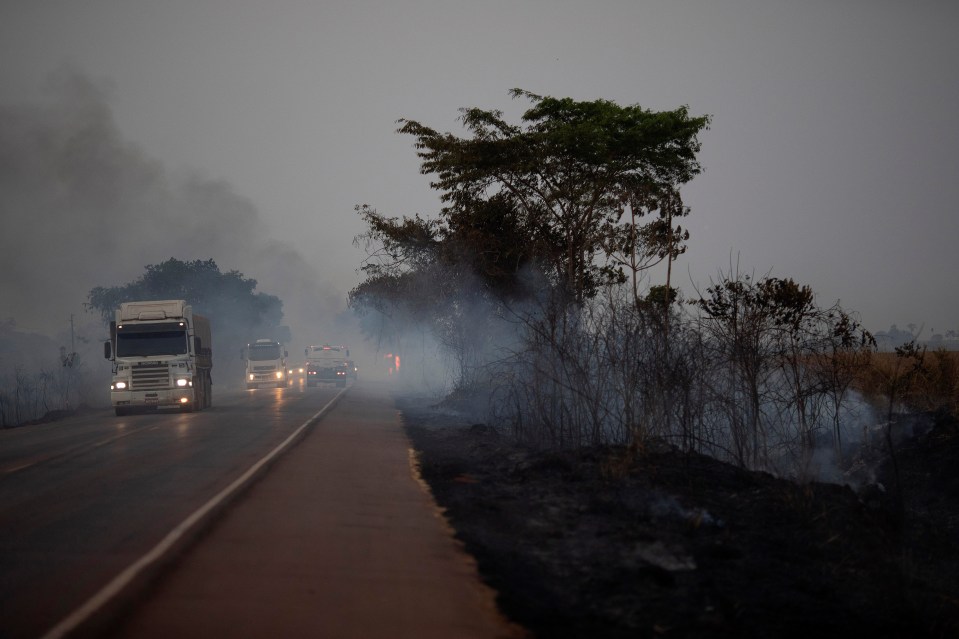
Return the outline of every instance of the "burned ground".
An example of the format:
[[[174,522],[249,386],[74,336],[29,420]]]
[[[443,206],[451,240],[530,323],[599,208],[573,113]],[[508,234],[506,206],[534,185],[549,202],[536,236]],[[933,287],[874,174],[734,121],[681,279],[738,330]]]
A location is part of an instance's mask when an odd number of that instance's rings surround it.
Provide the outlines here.
[[[859,492],[846,486],[818,483],[799,484],[669,448],[639,451],[617,448],[538,453],[514,444],[485,425],[472,424],[423,400],[402,398],[398,401],[425,480],[466,548],[476,558],[483,578],[498,591],[502,611],[537,637],[873,637],[959,637],[959,431],[954,420],[940,419],[933,431],[905,442],[880,470],[877,483]]]

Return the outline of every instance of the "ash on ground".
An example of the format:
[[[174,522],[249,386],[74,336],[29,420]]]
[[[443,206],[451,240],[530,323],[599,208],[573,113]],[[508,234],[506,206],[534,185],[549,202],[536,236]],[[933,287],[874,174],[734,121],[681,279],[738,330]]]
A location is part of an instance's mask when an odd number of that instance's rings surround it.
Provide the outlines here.
[[[498,592],[501,611],[537,638],[605,637],[747,638],[794,637],[959,637],[959,428],[954,420],[942,418],[931,431],[904,442],[880,470],[877,483],[856,492],[848,486],[820,483],[797,484],[763,473],[747,471],[710,458],[669,449],[639,451],[612,447],[541,453],[517,445],[484,424],[471,424],[421,398],[401,397],[397,399],[424,478],[467,551],[476,558],[482,578]]]

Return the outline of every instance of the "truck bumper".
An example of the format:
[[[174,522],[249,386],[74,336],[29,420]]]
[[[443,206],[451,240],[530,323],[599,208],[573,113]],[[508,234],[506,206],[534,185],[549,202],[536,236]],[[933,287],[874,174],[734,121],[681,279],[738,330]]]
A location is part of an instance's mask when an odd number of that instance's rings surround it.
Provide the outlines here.
[[[270,373],[270,374],[254,375],[252,380],[248,375],[246,384],[248,388],[254,388],[260,386],[281,387],[287,385],[287,375],[277,378],[275,373]]]
[[[143,391],[111,391],[111,402],[114,408],[183,408],[193,406],[195,400],[193,388],[177,389],[167,389]]]

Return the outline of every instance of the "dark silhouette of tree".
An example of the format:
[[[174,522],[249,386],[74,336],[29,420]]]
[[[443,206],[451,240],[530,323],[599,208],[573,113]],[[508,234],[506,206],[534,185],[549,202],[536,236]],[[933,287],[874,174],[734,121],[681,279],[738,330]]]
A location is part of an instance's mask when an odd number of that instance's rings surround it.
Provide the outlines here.
[[[763,277],[757,281],[748,275],[730,274],[706,289],[700,297],[691,303],[701,311],[700,324],[707,344],[722,364],[726,398],[743,400],[730,402],[731,450],[736,461],[745,467],[764,468],[769,463],[771,434],[765,415],[771,406],[789,407],[802,460],[807,460],[815,447],[817,400],[828,392],[837,411],[852,382],[850,370],[828,369],[874,348],[875,340],[854,318],[836,305],[825,309],[818,306],[811,288],[797,283],[790,278]],[[837,447],[842,444],[837,430]]]
[[[463,109],[461,119],[473,137],[465,138],[438,132],[414,120],[401,120],[400,132],[415,136],[422,173],[438,176],[431,186],[442,192],[441,200],[448,204],[442,213],[451,222],[472,217],[477,203],[499,197],[499,211],[509,211],[532,256],[554,284],[576,302],[592,296],[602,284],[625,281],[622,266],[609,260],[612,247],[636,249],[635,216],[659,208],[659,202],[700,172],[698,133],[708,126],[709,117],[691,117],[686,106],[671,111],[653,112],[637,105],[622,107],[608,100],[578,101],[541,96],[516,88],[512,97],[529,99],[533,106],[523,114],[521,126],[506,122],[499,110]],[[674,241],[672,232],[647,233],[646,240]],[[635,217],[621,222],[628,206]]]
[[[213,259],[206,260],[182,261],[172,258],[164,262],[145,266],[146,273],[128,284],[112,287],[94,287],[88,295],[87,309],[99,312],[104,319],[109,320],[122,301],[164,299],[183,299],[192,304],[197,312],[213,315],[213,310],[228,310],[231,318],[238,323],[254,326],[261,324],[271,326],[278,325],[282,317],[282,303],[276,296],[254,292],[258,281],[244,277],[239,271],[232,270],[223,274]]]
[[[213,259],[186,261],[171,258],[165,262],[145,266],[145,273],[127,284],[111,287],[97,286],[89,292],[86,308],[100,314],[106,322],[112,319],[121,302],[143,300],[183,299],[192,305],[195,312],[209,317],[213,330],[214,354],[220,369],[227,368],[226,374],[239,377],[232,369],[240,367],[238,353],[243,344],[259,337],[273,335],[282,330],[282,302],[277,296],[256,292],[257,280],[245,277],[237,269],[222,273]]]
[[[414,136],[422,173],[436,176],[430,186],[439,191],[444,205],[436,219],[384,216],[365,204],[356,208],[370,230],[356,238],[366,245],[369,257],[362,268],[367,278],[349,294],[351,306],[363,316],[364,330],[379,342],[411,321],[425,322],[443,343],[464,345],[465,326],[472,326],[474,338],[467,348],[478,348],[482,339],[480,312],[494,315],[520,301],[551,296],[560,307],[581,305],[603,286],[626,282],[628,267],[634,275],[641,266],[680,255],[688,232],[672,228],[672,218],[688,213],[678,196],[678,187],[700,172],[697,134],[708,125],[708,117],[690,117],[686,107],[661,113],[601,100],[583,102],[539,96],[516,88],[511,95],[532,102],[518,126],[506,122],[498,110],[462,109],[462,122],[471,134],[465,138],[438,132],[414,120],[401,119],[399,132]],[[638,219],[654,211],[661,212],[651,224],[640,227]]]

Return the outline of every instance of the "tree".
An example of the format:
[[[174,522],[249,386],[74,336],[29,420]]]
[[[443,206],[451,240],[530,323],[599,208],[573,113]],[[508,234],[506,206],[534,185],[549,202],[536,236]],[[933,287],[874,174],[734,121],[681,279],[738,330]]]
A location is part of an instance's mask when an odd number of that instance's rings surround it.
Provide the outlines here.
[[[861,372],[867,369],[877,346],[876,340],[872,334],[863,328],[860,322],[849,313],[841,309],[838,304],[829,309],[822,318],[823,347],[809,357],[809,364],[818,380],[823,393],[829,397],[831,405],[831,423],[835,452],[840,464],[844,464],[844,445],[842,427],[842,411],[847,397]]]
[[[691,117],[686,106],[671,111],[653,112],[637,105],[622,107],[608,100],[578,101],[541,96],[516,88],[512,97],[529,99],[534,105],[522,115],[524,126],[507,123],[499,110],[463,109],[461,119],[472,134],[471,139],[438,132],[414,120],[401,119],[400,133],[413,134],[423,173],[438,176],[431,186],[441,191],[445,217],[452,222],[471,215],[478,203],[499,197],[502,206],[513,213],[515,221],[533,255],[555,286],[575,302],[592,296],[603,284],[626,281],[622,265],[610,261],[611,248],[635,238],[628,248],[637,249],[634,220],[621,221],[628,205],[634,217],[646,213],[649,203],[677,192],[679,187],[700,172],[698,133],[708,126],[709,116]],[[672,232],[647,235],[646,241],[657,238],[672,241]]]
[[[278,331],[283,317],[281,300],[276,296],[255,292],[257,281],[243,276],[241,272],[234,270],[222,273],[213,259],[186,261],[171,258],[159,264],[147,265],[145,274],[122,286],[109,287],[97,286],[89,292],[85,308],[99,313],[105,322],[110,320],[121,302],[140,300],[184,299],[193,306],[195,311],[210,318],[213,330],[214,354],[238,353],[241,346],[249,341]],[[221,369],[229,362],[228,368],[239,368],[239,357],[218,357]]]
[[[163,263],[145,266],[146,273],[128,284],[115,287],[95,287],[88,295],[87,309],[99,312],[103,318],[108,320],[121,302],[133,300],[164,299],[183,299],[194,306],[196,310],[213,315],[215,310],[227,310],[230,318],[237,323],[255,327],[259,325],[278,326],[282,317],[282,302],[275,296],[255,292],[257,280],[245,278],[239,271],[233,270],[222,274],[213,259],[206,260],[182,261],[171,258]]]
[[[350,292],[350,305],[360,316],[361,330],[380,348],[403,351],[401,341],[409,334],[417,334],[421,344],[424,330],[451,354],[459,367],[460,383],[471,377],[491,339],[484,327],[494,309],[505,301],[523,298],[524,294],[517,274],[528,260],[529,253],[514,226],[508,210],[499,209],[501,202],[494,198],[471,209],[472,216],[450,222],[443,220],[426,220],[418,216],[403,219],[385,218],[368,206],[357,207],[371,230],[356,240],[365,240],[370,255],[361,268],[368,278]]]
[[[717,395],[726,411],[730,438],[728,449],[736,462],[746,467],[780,471],[790,464],[800,473],[806,472],[819,441],[819,432],[828,425],[832,432],[838,459],[842,458],[841,414],[858,368],[876,346],[873,336],[837,304],[825,309],[817,305],[812,289],[787,278],[764,277],[758,280],[737,273],[724,276],[693,303],[700,311],[700,326],[708,349],[715,354]]]
[[[687,213],[678,197],[678,187],[699,172],[697,135],[708,123],[708,117],[690,118],[686,107],[659,113],[636,106],[622,107],[606,100],[582,102],[538,96],[516,88],[511,95],[533,102],[519,126],[507,123],[498,110],[462,109],[462,121],[471,134],[465,138],[438,132],[414,120],[401,119],[399,132],[414,136],[422,173],[436,175],[430,186],[440,191],[443,205],[437,219],[385,217],[366,205],[356,207],[370,230],[356,239],[365,243],[370,257],[362,267],[367,279],[350,293],[351,307],[365,315],[367,330],[376,330],[378,338],[410,320],[426,321],[441,343],[477,350],[483,347],[481,311],[493,316],[517,307],[516,303],[551,296],[558,320],[565,321],[565,307],[580,306],[606,284],[626,282],[625,266],[650,261],[649,256],[674,259],[682,251],[683,231],[672,232],[672,217]],[[637,219],[657,209],[662,213],[655,223],[638,229]],[[460,352],[456,359],[470,359]]]

